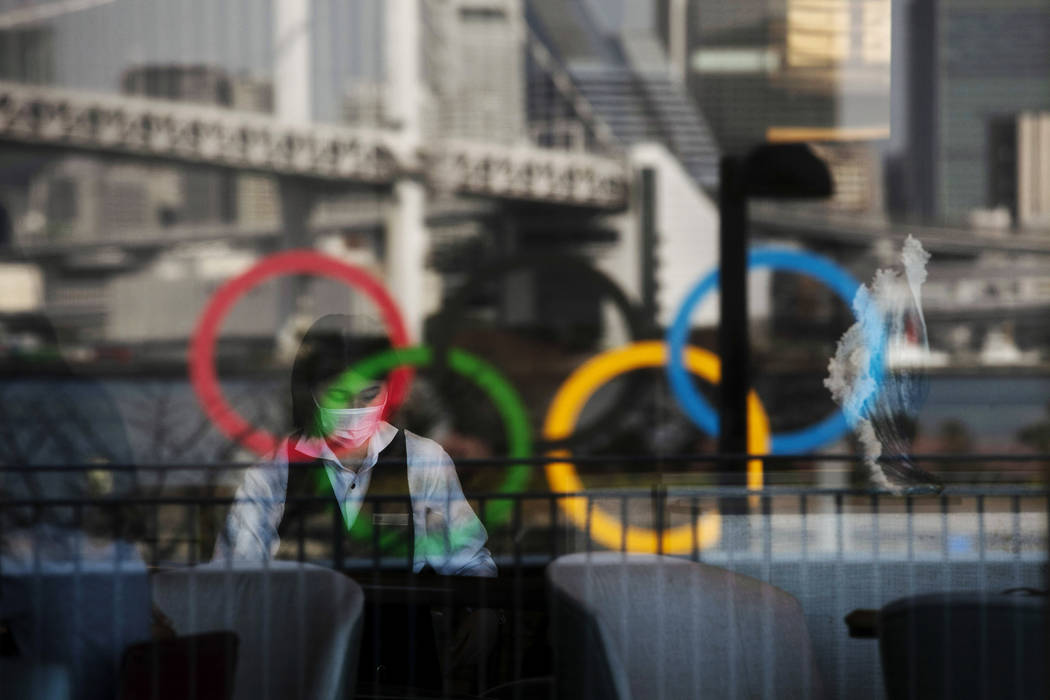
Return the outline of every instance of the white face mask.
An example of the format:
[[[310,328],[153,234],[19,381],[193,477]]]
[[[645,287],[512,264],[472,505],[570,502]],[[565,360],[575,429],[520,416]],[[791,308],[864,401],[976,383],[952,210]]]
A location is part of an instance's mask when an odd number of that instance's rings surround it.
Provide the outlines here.
[[[353,447],[357,447],[365,443],[375,432],[378,427],[385,404],[360,408],[349,408],[337,409],[318,407],[318,414],[320,418],[322,432],[326,437],[331,436]]]

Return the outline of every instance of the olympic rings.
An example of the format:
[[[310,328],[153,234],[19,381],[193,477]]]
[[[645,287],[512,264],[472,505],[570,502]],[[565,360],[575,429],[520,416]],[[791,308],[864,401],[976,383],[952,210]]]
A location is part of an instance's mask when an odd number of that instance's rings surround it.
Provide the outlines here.
[[[620,522],[595,506],[590,514],[586,498],[562,498],[560,505],[569,518],[580,528],[589,531],[596,541],[612,550],[623,547],[632,552],[690,553],[694,547],[708,547],[720,538],[720,517],[717,513],[700,515],[699,521],[658,533],[650,529],[632,526]],[[621,373],[640,368],[663,366],[668,359],[668,347],[660,341],[643,341],[605,352],[593,358],[575,371],[559,389],[548,411],[544,426],[544,437],[549,440],[562,440],[571,433],[587,400],[598,387]],[[768,418],[753,390],[748,396],[749,427],[748,450],[751,454],[767,453],[770,441]],[[556,493],[579,493],[584,488],[573,464],[568,461],[547,464],[546,473],[551,490]],[[710,382],[719,382],[720,370],[718,357],[709,351],[689,346],[685,353],[685,362],[690,370]],[[747,471],[748,488],[755,489],[762,487],[762,466],[760,460],[750,460]],[[568,450],[555,450],[548,454],[554,457],[570,457]]]
[[[508,453],[511,458],[527,459],[532,453],[532,434],[526,409],[517,392],[496,368],[466,351],[450,347],[447,354],[447,362],[450,369],[472,381],[488,395],[503,418],[508,442]],[[433,364],[435,352],[424,345],[408,348],[395,348],[369,357],[349,368],[333,382],[327,391],[343,391],[356,394],[372,379],[398,367],[407,366],[422,368]],[[523,490],[532,474],[529,464],[519,464],[510,467],[499,489],[500,493],[513,493]],[[508,500],[496,500],[486,503],[485,521],[489,523],[501,524],[509,519],[514,505]],[[371,537],[371,524],[358,517],[363,526],[359,529],[355,526],[351,531],[353,536]],[[434,544],[444,547],[445,542]]]
[[[408,348],[408,336],[397,307],[381,284],[361,269],[309,250],[293,250],[266,257],[246,272],[221,285],[202,313],[189,345],[190,381],[206,414],[227,436],[262,456],[274,452],[281,439],[248,423],[228,404],[219,387],[214,361],[216,335],[223,319],[240,296],[266,279],[289,274],[312,274],[331,278],[363,291],[378,306],[395,349],[366,359],[347,370],[333,386],[356,393],[369,378],[392,371],[388,415],[403,399],[414,368],[440,365],[474,382],[493,401],[505,424],[509,457],[523,459],[532,455],[533,437],[527,412],[515,388],[492,366],[463,350],[448,348],[452,328],[467,297],[464,291],[456,295],[442,312],[434,328],[437,344],[433,349],[422,346]],[[692,384],[689,371],[713,383],[720,380],[718,357],[708,351],[686,345],[689,315],[707,293],[717,288],[719,277],[717,269],[700,280],[687,296],[664,342],[649,339],[599,354],[574,371],[558,390],[547,414],[542,435],[555,458],[570,458],[564,446],[575,430],[582,409],[596,388],[621,373],[640,368],[666,366],[673,392],[691,419],[710,435],[718,434],[718,417]],[[611,548],[627,547],[632,551],[690,552],[692,547],[709,546],[719,538],[721,523],[717,513],[703,515],[695,522],[660,532],[621,523],[599,509],[589,511],[584,497],[568,497],[560,506],[581,529],[589,526],[595,540]],[[835,439],[849,427],[841,411],[804,431],[771,436],[768,417],[753,390],[748,397],[749,426],[748,451],[752,454],[802,452]],[[821,280],[849,304],[860,284],[826,258],[802,252],[778,249],[758,249],[749,254],[749,267],[766,267],[796,271]],[[651,325],[611,280],[582,260],[568,258],[552,261],[571,274],[584,275],[607,291],[624,316],[634,337],[650,337]],[[548,481],[554,493],[577,493],[584,488],[571,462],[554,462],[545,467]],[[882,379],[884,334],[867,332],[865,337],[870,349],[870,374],[876,391]],[[524,489],[531,475],[530,466],[518,463],[508,470],[498,492],[511,493]],[[505,523],[511,515],[512,502],[496,499],[485,504],[485,522]],[[540,260],[528,258],[504,262],[471,278],[473,283],[495,272],[507,272],[540,264]],[[762,461],[754,458],[747,465],[747,487],[757,489],[762,487]],[[350,535],[370,537],[372,524],[365,518],[358,518]],[[878,312],[857,301],[853,312],[859,317]],[[445,551],[450,543],[423,541],[423,547],[433,545]],[[600,421],[592,429],[608,429],[608,423]],[[453,532],[454,539],[470,535]]]
[[[711,435],[717,435],[719,431],[718,415],[693,385],[681,361],[682,350],[688,338],[690,314],[703,298],[719,286],[719,272],[716,268],[705,276],[692,288],[681,306],[667,335],[668,354],[667,373],[674,394],[685,411],[699,428]],[[851,307],[859,284],[851,275],[826,258],[806,252],[773,248],[761,248],[749,252],[748,268],[763,267],[792,271],[807,275],[825,283]],[[771,435],[771,454],[790,454],[807,452],[837,439],[849,430],[849,424],[843,412],[837,409],[835,413],[813,426],[799,431]],[[875,339],[876,346],[871,355],[870,373],[877,389],[882,380],[883,368],[881,342]]]
[[[377,305],[395,348],[408,345],[408,335],[398,308],[382,285],[363,269],[309,250],[291,250],[265,257],[244,273],[226,282],[216,291],[200,316],[189,346],[189,372],[192,386],[203,409],[220,430],[230,438],[260,456],[265,456],[275,452],[282,440],[265,430],[253,426],[235,411],[222,394],[214,363],[216,335],[223,319],[238,298],[257,285],[271,278],[291,274],[312,274],[334,279],[362,291]],[[387,414],[391,413],[406,395],[412,372],[405,370],[392,375]]]

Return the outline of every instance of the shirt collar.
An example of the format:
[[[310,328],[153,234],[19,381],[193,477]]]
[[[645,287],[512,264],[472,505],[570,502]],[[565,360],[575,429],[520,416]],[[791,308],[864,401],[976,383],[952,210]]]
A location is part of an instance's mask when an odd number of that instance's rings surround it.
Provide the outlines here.
[[[397,428],[383,420],[374,434],[370,437],[366,454],[359,469],[358,473],[368,470],[375,466],[379,455],[393,440],[397,433]],[[334,463],[342,468],[343,464],[323,438],[302,435],[295,446],[296,450],[310,457]]]

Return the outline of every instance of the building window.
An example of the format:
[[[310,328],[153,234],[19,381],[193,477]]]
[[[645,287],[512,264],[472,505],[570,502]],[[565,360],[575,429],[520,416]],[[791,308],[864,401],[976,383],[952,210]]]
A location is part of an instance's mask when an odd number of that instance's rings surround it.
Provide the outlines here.
[[[799,68],[827,68],[848,65],[885,65],[890,63],[891,29],[891,8],[889,0],[789,0],[787,14],[787,62],[789,66]]]

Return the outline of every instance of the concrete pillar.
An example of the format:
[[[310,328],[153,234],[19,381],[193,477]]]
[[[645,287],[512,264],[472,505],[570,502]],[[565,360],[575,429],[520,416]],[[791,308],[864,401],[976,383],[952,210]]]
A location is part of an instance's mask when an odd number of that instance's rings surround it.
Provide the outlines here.
[[[384,3],[385,17],[384,27],[386,51],[386,81],[384,93],[384,108],[386,113],[400,130],[403,146],[418,146],[421,136],[421,82],[420,67],[422,52],[420,25],[421,21],[419,0],[388,0]]]
[[[312,298],[310,294],[309,277],[302,275],[283,276],[278,282],[280,286],[277,313],[276,355],[279,360],[290,362],[295,356],[302,336],[314,319]],[[285,176],[278,179],[282,233],[279,247],[284,250],[312,247],[308,227],[309,216],[314,202],[314,189],[309,181],[300,178]]]
[[[425,227],[426,196],[424,184],[413,177],[405,177],[393,184],[386,222],[386,268],[389,287],[402,312],[408,332],[413,341],[421,340],[423,326],[425,259],[428,242]],[[421,109],[422,84],[420,72],[421,53],[420,10],[419,0],[389,0],[385,3],[386,71],[385,110],[398,130],[398,148],[403,159],[412,161],[421,143]]]
[[[425,191],[423,183],[409,179],[402,179],[394,185],[386,222],[387,243],[386,248],[386,273],[389,287],[402,313],[409,335],[413,342],[421,341],[424,306],[424,268],[428,242],[424,225]]]
[[[308,124],[312,117],[311,17],[312,0],[273,0],[274,40],[274,100],[276,117],[289,123]],[[308,278],[297,275],[281,278],[277,314],[276,353],[279,360],[290,361],[294,356],[302,334],[311,320]],[[294,177],[283,177],[278,180],[282,234],[280,244],[282,250],[307,247],[310,243],[307,227],[313,199],[308,183]]]

